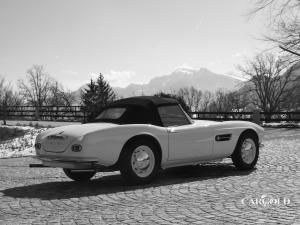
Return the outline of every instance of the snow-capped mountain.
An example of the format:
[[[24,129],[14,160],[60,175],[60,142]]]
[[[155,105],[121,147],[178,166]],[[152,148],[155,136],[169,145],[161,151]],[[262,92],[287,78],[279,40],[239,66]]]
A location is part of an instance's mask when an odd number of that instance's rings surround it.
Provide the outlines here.
[[[146,84],[131,84],[124,88],[114,87],[115,90],[120,96],[125,97],[144,94],[145,95],[152,95],[160,91],[169,92],[176,91],[181,88],[186,87],[190,87],[192,86],[203,91],[207,90],[210,91],[214,91],[218,89],[224,89],[231,90],[236,88],[241,81],[235,78],[224,75],[214,73],[204,68],[198,70],[183,68],[179,68],[170,74],[157,77],[152,79]]]
[[[170,93],[171,92],[175,92],[181,88],[188,87],[192,86],[203,91],[207,90],[213,92],[221,88],[221,89],[232,90],[238,88],[238,84],[242,81],[233,77],[228,76],[214,73],[204,68],[198,70],[186,68],[179,68],[169,74],[152,78],[148,83],[144,84],[131,84],[124,88],[117,87],[113,87],[114,91],[121,97],[126,97],[142,95],[152,95],[162,91]],[[78,90],[73,93],[79,101],[80,97],[80,91],[86,86],[84,85]]]

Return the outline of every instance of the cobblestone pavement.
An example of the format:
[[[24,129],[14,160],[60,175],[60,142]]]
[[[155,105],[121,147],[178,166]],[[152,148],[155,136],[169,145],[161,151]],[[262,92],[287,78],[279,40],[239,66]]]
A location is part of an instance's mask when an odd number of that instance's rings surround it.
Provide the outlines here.
[[[300,175],[299,171],[300,129],[268,129],[266,133],[265,147],[261,151],[257,169],[249,172],[237,171],[231,164],[229,159],[223,162],[192,167],[184,167],[163,171],[154,183],[143,186],[127,186],[122,180],[119,173],[99,173],[92,181],[85,184],[78,184],[67,179],[60,169],[28,168],[28,164],[35,161],[29,157],[0,160],[0,224],[114,224],[254,224],[300,224]]]

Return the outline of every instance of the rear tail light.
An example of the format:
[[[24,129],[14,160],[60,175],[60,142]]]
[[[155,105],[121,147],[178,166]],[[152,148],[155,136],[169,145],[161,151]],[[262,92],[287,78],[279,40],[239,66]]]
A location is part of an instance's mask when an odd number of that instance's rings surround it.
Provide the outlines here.
[[[82,150],[82,146],[78,144],[74,144],[73,146],[72,144],[71,150],[74,152],[80,152]]]

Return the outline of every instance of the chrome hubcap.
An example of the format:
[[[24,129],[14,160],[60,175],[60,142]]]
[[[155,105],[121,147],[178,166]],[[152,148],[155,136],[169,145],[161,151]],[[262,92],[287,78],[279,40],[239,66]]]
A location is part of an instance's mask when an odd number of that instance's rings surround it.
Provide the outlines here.
[[[245,139],[242,145],[241,150],[241,154],[242,158],[245,163],[250,164],[254,161],[256,154],[256,147],[255,142],[251,139]]]
[[[138,146],[133,152],[131,159],[131,165],[136,175],[140,177],[145,177],[149,176],[152,172],[154,168],[155,162],[155,158],[153,153],[151,149],[147,146]]]

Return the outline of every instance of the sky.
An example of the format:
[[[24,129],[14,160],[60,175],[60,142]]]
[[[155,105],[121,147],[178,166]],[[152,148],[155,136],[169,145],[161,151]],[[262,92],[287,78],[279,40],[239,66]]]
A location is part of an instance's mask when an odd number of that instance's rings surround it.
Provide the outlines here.
[[[26,71],[35,64],[43,65],[46,72],[60,82],[69,90],[75,90],[102,72],[112,86],[118,86],[123,87],[131,83],[144,83],[156,76],[166,75],[181,67],[198,69],[203,67],[217,73],[231,75],[236,73],[236,66],[265,48],[266,43],[258,39],[266,32],[263,15],[249,19],[246,15],[253,6],[253,0],[123,0],[0,0],[0,75],[15,84],[18,79],[25,79]]]

